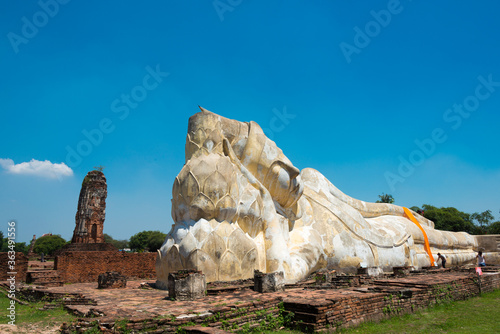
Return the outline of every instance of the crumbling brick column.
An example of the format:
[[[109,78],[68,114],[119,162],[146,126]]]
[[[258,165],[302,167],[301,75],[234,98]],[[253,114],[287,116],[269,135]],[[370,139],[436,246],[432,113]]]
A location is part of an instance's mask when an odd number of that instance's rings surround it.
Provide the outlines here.
[[[274,292],[279,291],[284,291],[285,285],[284,272],[263,273],[255,269],[254,274],[254,291],[262,293]]]
[[[393,271],[395,276],[404,277],[409,275],[410,273],[410,267],[405,266],[401,266],[399,267],[393,267]]]
[[[322,269],[316,272],[314,278],[317,284],[327,284],[331,283],[333,277],[336,277],[336,271],[334,270],[329,270],[325,268]]]
[[[114,272],[107,272],[99,275],[98,278],[98,288],[101,289],[108,289],[125,288],[126,286],[127,281],[125,276],[117,272],[112,271]]]
[[[204,297],[207,289],[205,276],[202,272],[194,270],[181,270],[174,273],[170,273],[168,277],[168,283],[169,297],[178,300],[193,300],[199,298]]]

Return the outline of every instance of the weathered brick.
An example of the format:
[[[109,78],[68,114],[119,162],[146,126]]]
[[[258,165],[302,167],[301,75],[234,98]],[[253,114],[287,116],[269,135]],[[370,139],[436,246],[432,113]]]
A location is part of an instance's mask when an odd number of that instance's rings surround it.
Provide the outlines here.
[[[26,282],[27,273],[28,265],[28,259],[23,253],[19,252],[15,252],[15,266],[13,271],[9,266],[9,261],[13,261],[9,257],[8,252],[0,252],[0,281],[4,281],[10,278],[9,272],[16,272],[15,276],[16,278],[16,282]]]
[[[155,265],[157,253],[131,253],[108,251],[110,252],[67,252],[61,255],[56,256],[54,269],[58,271],[60,279],[67,283],[97,282],[99,274],[106,272],[115,271],[129,278],[156,278]]]

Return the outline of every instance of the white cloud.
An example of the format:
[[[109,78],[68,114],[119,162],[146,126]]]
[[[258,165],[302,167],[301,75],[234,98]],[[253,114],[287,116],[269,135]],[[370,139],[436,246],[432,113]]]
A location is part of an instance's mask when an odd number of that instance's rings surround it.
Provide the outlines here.
[[[73,175],[73,170],[64,163],[53,163],[47,160],[43,161],[39,161],[34,159],[28,162],[23,162],[16,165],[12,159],[0,159],[0,166],[6,170],[9,174],[30,175],[39,176],[49,178],[57,178],[69,176]]]

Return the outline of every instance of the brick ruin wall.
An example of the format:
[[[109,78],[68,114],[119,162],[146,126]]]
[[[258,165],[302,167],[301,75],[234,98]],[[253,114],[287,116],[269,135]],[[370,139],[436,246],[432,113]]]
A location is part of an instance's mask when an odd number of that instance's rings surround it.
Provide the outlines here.
[[[28,259],[23,253],[19,252],[15,252],[15,267],[13,271],[9,266],[9,261],[10,261],[8,252],[0,252],[0,281],[5,281],[12,276],[7,273],[12,272],[16,272],[16,282],[25,282],[27,273],[28,265]]]
[[[96,252],[79,252],[67,252],[61,255],[56,256],[54,269],[58,272],[60,280],[66,283],[76,283],[97,282],[98,275],[110,271],[115,271],[125,276],[129,279],[137,278],[142,279],[156,279],[155,265],[157,253],[129,253],[112,251]]]
[[[360,293],[343,298],[335,299],[314,300],[290,298],[284,298],[284,309],[294,313],[294,321],[302,330],[318,332],[341,327],[351,327],[367,321],[377,321],[381,319],[414,312],[437,303],[456,300],[464,300],[480,293],[477,275],[468,276],[442,284],[435,284],[426,289],[402,287],[389,293]],[[500,273],[481,275],[481,292],[489,292],[500,288]]]

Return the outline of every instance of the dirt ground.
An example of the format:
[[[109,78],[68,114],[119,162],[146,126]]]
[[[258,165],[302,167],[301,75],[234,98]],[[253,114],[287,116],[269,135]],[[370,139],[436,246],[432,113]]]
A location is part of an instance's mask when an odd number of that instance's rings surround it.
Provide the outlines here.
[[[55,326],[51,327],[47,326],[44,327],[39,324],[25,324],[21,326],[11,325],[0,325],[0,333],[4,334],[15,333],[38,334],[42,333],[47,334],[52,334],[59,333],[59,326]]]

